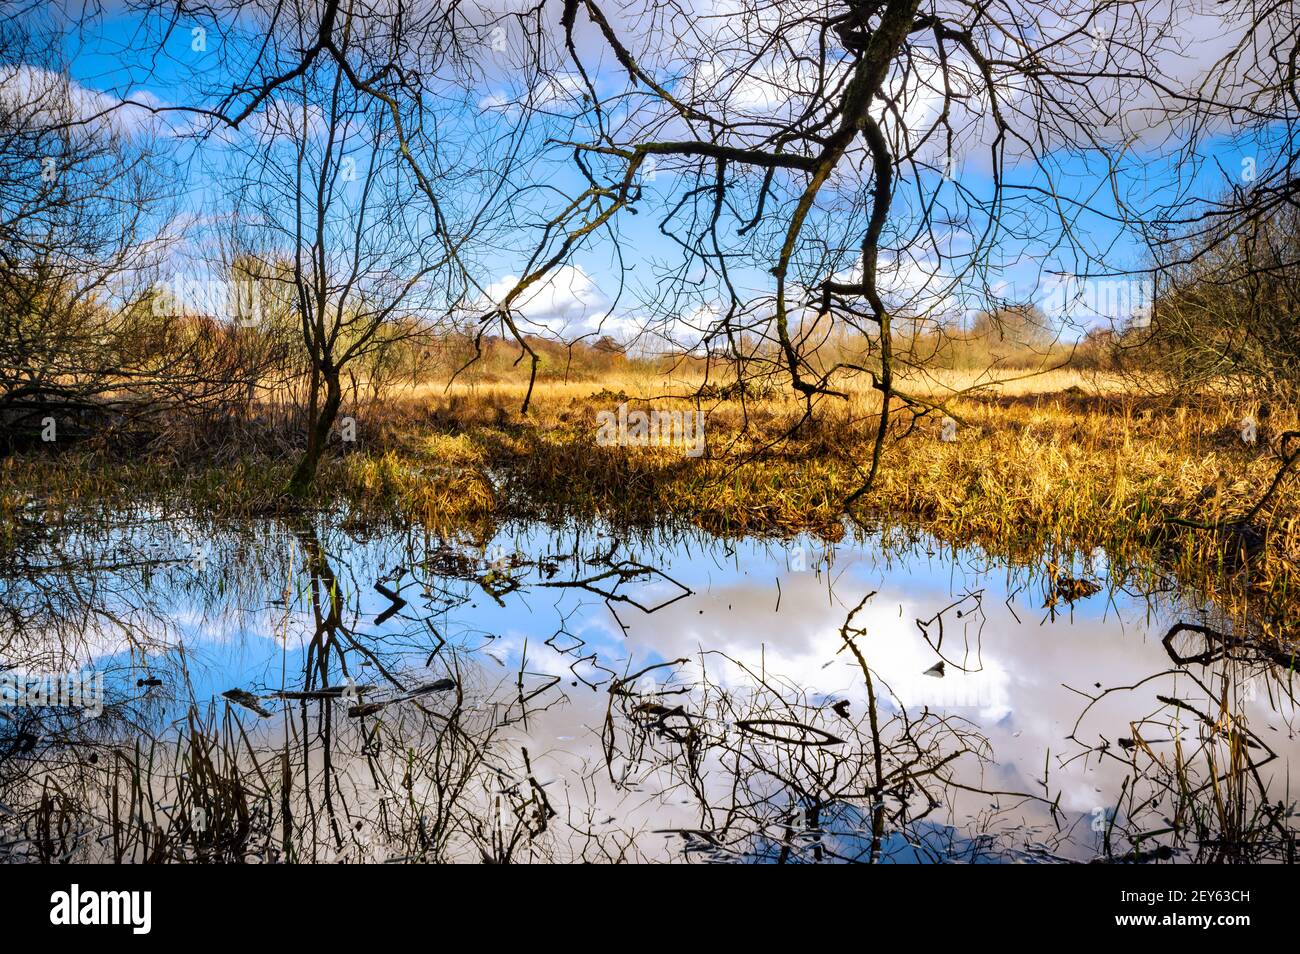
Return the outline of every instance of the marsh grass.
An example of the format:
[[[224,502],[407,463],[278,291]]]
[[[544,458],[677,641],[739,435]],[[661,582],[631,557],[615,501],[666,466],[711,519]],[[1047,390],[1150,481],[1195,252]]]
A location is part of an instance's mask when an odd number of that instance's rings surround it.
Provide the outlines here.
[[[867,527],[920,519],[931,533],[954,544],[977,543],[993,554],[1019,560],[1103,548],[1113,565],[1168,567],[1212,601],[1250,614],[1271,636],[1287,637],[1300,548],[1296,487],[1288,481],[1259,513],[1247,536],[1172,525],[1179,518],[1209,525],[1241,517],[1263,494],[1278,467],[1277,436],[1297,426],[1296,408],[1247,406],[1218,395],[1183,404],[1128,393],[1111,377],[1056,371],[1035,375],[1008,371],[1002,384],[944,371],[906,382],[912,393],[928,393],[960,421],[954,442],[940,440],[940,412],[915,419],[901,414],[874,489],[846,516],[843,502],[864,481],[879,398],[866,387],[818,406],[808,419],[803,405],[781,390],[699,398],[701,381],[633,373],[591,381],[539,385],[527,417],[520,416],[522,385],[473,383],[402,391],[344,412],[357,419],[357,443],[336,442],[307,504],[325,509],[346,505],[354,520],[406,519],[440,529],[490,526],[501,519],[597,516],[613,524],[643,526],[681,520],[723,534],[790,535],[807,530],[833,540],[843,534],[845,517]],[[279,451],[280,441],[247,440],[242,456],[214,460],[157,453],[124,454],[107,445],[75,447],[62,453],[10,456],[0,466],[0,526],[8,539],[28,511],[147,496],[173,499],[196,509],[240,516],[280,511],[294,456]],[[597,447],[597,414],[626,401],[635,409],[706,411],[706,454],[694,460],[675,447]],[[1258,443],[1248,446],[1237,433],[1244,414],[1260,417]]]

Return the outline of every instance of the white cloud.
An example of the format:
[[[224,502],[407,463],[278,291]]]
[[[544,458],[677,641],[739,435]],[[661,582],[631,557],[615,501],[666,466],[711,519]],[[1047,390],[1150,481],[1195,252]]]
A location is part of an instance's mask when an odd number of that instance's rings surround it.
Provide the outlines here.
[[[36,126],[63,124],[83,124],[91,131],[109,131],[122,134],[130,134],[143,129],[153,121],[155,115],[149,110],[162,105],[157,98],[145,91],[130,93],[122,97],[85,87],[63,74],[27,64],[0,66],[0,105],[11,111],[21,120]]]
[[[697,97],[714,98],[724,105],[727,111],[757,116],[785,115],[802,108],[803,100],[792,94],[794,90],[815,88],[818,73],[809,62],[770,60],[742,73],[736,71],[736,63],[716,57],[701,62],[692,78]]]
[[[953,316],[962,310],[961,305],[968,291],[949,269],[933,258],[923,258],[908,254],[900,257],[882,253],[877,265],[877,287],[885,304],[892,312],[916,314],[936,318]],[[834,275],[833,280],[846,283],[862,281],[862,268],[859,260],[852,268]]]
[[[602,321],[609,310],[610,300],[598,287],[594,279],[578,265],[564,265],[526,290],[511,306],[521,331],[526,333],[568,337],[609,330]],[[518,276],[508,275],[486,288],[487,296],[493,306],[500,305],[510,291],[520,281]]]
[[[506,114],[518,114],[525,103],[531,108],[543,110],[552,109],[579,98],[588,92],[579,74],[566,72],[546,76],[529,88],[511,91],[504,88],[496,89],[480,98],[477,106],[484,111],[496,111]]]

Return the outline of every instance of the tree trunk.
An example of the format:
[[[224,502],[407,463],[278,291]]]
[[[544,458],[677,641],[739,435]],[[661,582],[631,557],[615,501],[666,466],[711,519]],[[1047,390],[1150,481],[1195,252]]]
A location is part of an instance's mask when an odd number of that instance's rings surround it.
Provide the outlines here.
[[[341,404],[342,394],[338,370],[323,371],[326,394],[318,413],[309,425],[307,447],[285,491],[295,497],[304,497],[314,479],[332,427]]]

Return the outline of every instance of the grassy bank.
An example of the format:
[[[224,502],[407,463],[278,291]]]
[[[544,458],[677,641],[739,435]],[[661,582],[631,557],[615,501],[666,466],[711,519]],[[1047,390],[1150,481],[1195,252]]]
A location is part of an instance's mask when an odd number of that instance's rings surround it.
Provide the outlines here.
[[[942,399],[960,422],[953,441],[941,440],[940,414],[899,418],[875,487],[849,515],[864,524],[916,518],[938,537],[1015,558],[1102,547],[1119,565],[1161,563],[1214,599],[1248,610],[1271,631],[1288,631],[1300,554],[1300,494],[1289,480],[1259,514],[1248,535],[1208,532],[1170,524],[1171,517],[1209,524],[1242,516],[1262,496],[1278,467],[1277,436],[1297,426],[1294,409],[1271,407],[1254,446],[1241,441],[1239,420],[1260,410],[1216,398],[1175,405],[1126,394],[1115,381],[1056,372],[952,399],[950,389],[968,383],[957,379],[908,382],[911,390]],[[782,391],[716,397],[697,406],[706,413],[706,452],[694,459],[677,447],[597,446],[597,416],[627,402],[629,409],[695,409],[697,405],[669,396],[686,392],[685,381],[623,376],[602,382],[543,385],[526,419],[519,414],[521,387],[503,384],[408,392],[353,411],[358,442],[338,445],[314,488],[313,505],[351,504],[358,520],[394,514],[442,529],[488,526],[502,518],[599,515],[617,524],[683,520],[726,534],[841,533],[844,500],[865,479],[878,404],[869,389],[820,406],[816,419],[800,423],[802,406]],[[222,462],[114,452],[113,446],[11,456],[0,465],[0,507],[10,534],[32,500],[59,507],[152,495],[231,514],[270,513],[287,506],[277,497],[292,468],[292,458],[251,440],[242,456]]]

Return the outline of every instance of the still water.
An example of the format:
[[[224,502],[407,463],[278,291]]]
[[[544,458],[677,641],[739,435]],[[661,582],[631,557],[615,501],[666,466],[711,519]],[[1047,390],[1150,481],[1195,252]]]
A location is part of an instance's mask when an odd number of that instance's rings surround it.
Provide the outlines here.
[[[599,525],[512,525],[482,537],[445,538],[417,528],[371,528],[344,517],[206,524],[157,511],[53,523],[32,517],[0,564],[0,858],[6,861],[506,861],[1063,862],[1291,861],[1296,837],[1290,774],[1298,750],[1289,659],[1257,647],[1154,570],[1120,578],[1100,553],[1018,567],[911,532],[847,534],[841,541],[720,539],[696,530],[617,533]]]

